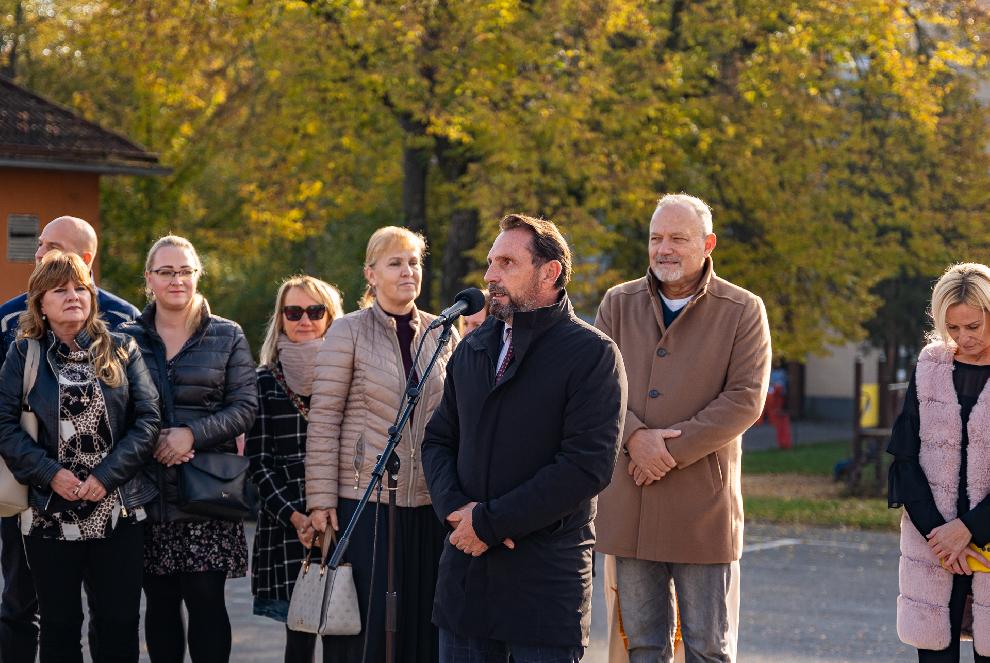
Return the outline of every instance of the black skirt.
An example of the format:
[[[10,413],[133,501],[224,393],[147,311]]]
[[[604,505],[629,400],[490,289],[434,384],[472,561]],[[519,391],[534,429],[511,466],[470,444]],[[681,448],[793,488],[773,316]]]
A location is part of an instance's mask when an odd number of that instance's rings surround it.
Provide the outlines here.
[[[439,660],[437,629],[431,621],[438,565],[447,529],[434,512],[432,506],[397,508],[396,575],[396,589],[398,596],[396,663],[434,663]],[[352,564],[362,618],[363,631],[359,636],[323,637],[324,649],[333,653],[331,660],[347,663],[361,663],[366,630],[368,637],[366,663],[382,663],[385,659],[385,600],[387,573],[387,502],[379,506],[377,530],[377,552],[372,566],[372,554],[376,503],[370,502],[362,514],[343,560]],[[355,500],[339,499],[338,516],[341,531],[345,528],[358,504]],[[367,619],[369,595],[371,599],[371,617]]]

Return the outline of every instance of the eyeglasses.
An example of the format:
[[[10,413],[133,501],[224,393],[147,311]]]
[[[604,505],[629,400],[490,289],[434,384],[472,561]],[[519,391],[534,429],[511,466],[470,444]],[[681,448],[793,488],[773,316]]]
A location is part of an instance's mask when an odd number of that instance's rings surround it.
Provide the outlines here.
[[[315,304],[304,308],[300,306],[283,306],[282,312],[286,319],[293,322],[301,320],[304,312],[310,320],[314,321],[323,319],[327,311],[326,305],[320,304]]]
[[[151,272],[166,280],[171,281],[176,278],[183,280],[188,280],[200,270],[193,268],[185,268],[178,270],[167,268],[161,268],[159,269],[151,270]]]

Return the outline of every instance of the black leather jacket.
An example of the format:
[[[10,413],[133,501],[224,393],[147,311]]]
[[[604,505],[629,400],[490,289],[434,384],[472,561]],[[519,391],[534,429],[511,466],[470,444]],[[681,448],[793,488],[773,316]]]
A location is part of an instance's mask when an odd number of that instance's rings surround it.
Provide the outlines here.
[[[257,396],[255,364],[243,331],[237,323],[211,314],[204,299],[200,325],[172,360],[167,362],[165,345],[155,328],[155,303],[149,304],[138,319],[122,326],[119,330],[134,337],[143,355],[150,374],[161,395],[162,427],[189,427],[194,437],[194,450],[236,452],[236,436],[251,430],[257,408]],[[159,486],[160,494],[149,510],[152,520],[203,520],[178,508],[178,467],[167,468],[153,459],[148,465],[147,472]]]
[[[28,404],[38,417],[38,442],[33,441],[20,425],[21,395],[28,345],[27,339],[20,339],[11,345],[0,372],[0,451],[15,477],[29,487],[29,505],[44,510],[53,494],[50,483],[62,465],[57,460],[59,437],[59,391],[53,357],[58,350],[59,340],[49,331],[41,343],[41,355],[35,384],[28,396]],[[141,471],[151,457],[160,426],[159,396],[135,342],[124,334],[110,333],[115,343],[126,350],[125,379],[119,387],[111,388],[100,381],[112,434],[111,451],[91,472],[109,492],[119,489],[122,503],[128,509],[149,503],[157,494],[157,488]],[[80,348],[88,348],[93,339],[83,330],[75,339]]]

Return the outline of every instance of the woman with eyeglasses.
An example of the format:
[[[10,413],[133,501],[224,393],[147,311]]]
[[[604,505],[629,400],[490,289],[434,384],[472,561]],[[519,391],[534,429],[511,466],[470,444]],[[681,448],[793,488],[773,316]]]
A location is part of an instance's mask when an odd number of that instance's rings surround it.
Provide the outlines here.
[[[420,292],[425,244],[424,237],[399,226],[378,229],[368,241],[364,271],[367,287],[359,310],[335,320],[317,357],[307,439],[305,496],[315,530],[345,528],[369,482],[373,468],[387,441],[388,430],[405,400],[406,375],[422,375],[438,343],[440,330],[426,331],[436,316],[420,311],[414,303]],[[441,400],[446,366],[458,337],[455,330],[453,341],[442,351],[396,449],[401,464],[395,497],[398,507],[397,538],[395,542],[398,607],[396,660],[405,663],[435,663],[438,659],[437,629],[430,623],[438,563],[446,531],[432,510],[419,453],[427,421]],[[385,509],[378,513],[376,492],[361,516],[344,559],[353,566],[363,627],[361,635],[323,638],[326,661],[376,663],[384,660],[387,524]],[[425,333],[425,346],[414,367],[416,350]],[[371,599],[370,624],[366,620],[369,594]],[[382,501],[387,501],[388,490],[382,490]],[[367,640],[367,658],[361,658]]]
[[[180,466],[202,451],[236,453],[236,438],[251,429],[257,406],[255,366],[245,336],[237,323],[212,314],[205,298],[197,290],[203,267],[193,245],[186,238],[170,235],[157,240],[148,253],[145,272],[146,288],[150,301],[139,318],[121,328],[136,339],[161,397],[162,425],[149,473],[159,485],[159,498],[149,506],[151,521],[145,545],[144,586],[146,600],[145,633],[148,650],[152,663],[179,663],[184,660],[186,643],[193,663],[221,663],[230,659],[231,630],[224,599],[225,579],[244,576],[247,569],[247,548],[242,521],[209,518],[185,512],[179,505]],[[189,616],[187,628],[183,622],[183,603]]]
[[[19,515],[24,547],[33,573],[40,615],[40,661],[81,661],[80,632],[83,619],[81,595],[84,578],[100,653],[90,652],[99,661],[137,661],[145,504],[156,497],[155,487],[141,471],[151,454],[160,424],[158,397],[136,344],[129,337],[109,332],[99,316],[96,290],[88,267],[78,255],[53,250],[43,257],[29,279],[27,309],[20,317],[19,338],[10,346],[0,376],[0,450],[15,478],[29,486],[29,508]],[[26,400],[37,419],[36,440],[21,425],[24,373],[35,378]]]
[[[306,507],[305,490],[305,466],[307,422],[317,353],[331,324],[343,314],[340,294],[334,286],[312,277],[302,275],[292,277],[283,282],[277,293],[275,306],[261,350],[257,385],[259,404],[258,414],[246,442],[246,453],[251,461],[252,479],[258,488],[262,503],[253,544],[251,589],[254,597],[254,613],[286,623],[290,597],[307,548],[313,544],[314,532]],[[286,630],[285,662],[311,663],[315,653],[316,635]]]

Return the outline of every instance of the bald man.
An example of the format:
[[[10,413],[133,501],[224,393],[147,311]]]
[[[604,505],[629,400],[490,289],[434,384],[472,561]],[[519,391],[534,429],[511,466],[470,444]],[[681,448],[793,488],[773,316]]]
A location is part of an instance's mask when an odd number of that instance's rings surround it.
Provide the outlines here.
[[[0,519],[0,561],[4,582],[0,612],[0,663],[35,660],[38,634],[37,617],[37,600],[32,576],[25,557],[18,520],[17,516]],[[38,263],[47,252],[56,249],[77,254],[91,267],[96,256],[98,243],[96,233],[90,224],[76,217],[61,216],[46,225],[38,239],[38,248],[34,257]],[[27,293],[0,305],[0,367],[16,337],[20,314],[26,309]],[[122,298],[98,288],[98,304],[101,316],[111,330],[137,317],[141,312]]]

